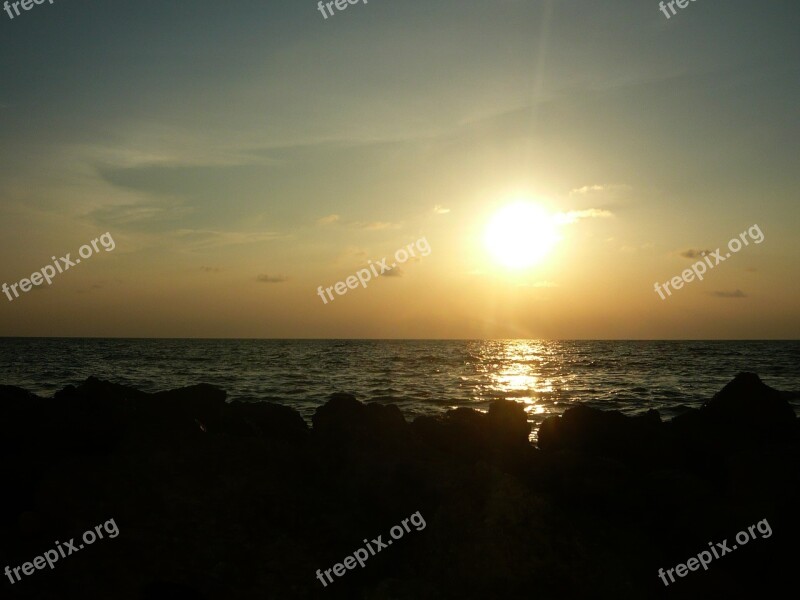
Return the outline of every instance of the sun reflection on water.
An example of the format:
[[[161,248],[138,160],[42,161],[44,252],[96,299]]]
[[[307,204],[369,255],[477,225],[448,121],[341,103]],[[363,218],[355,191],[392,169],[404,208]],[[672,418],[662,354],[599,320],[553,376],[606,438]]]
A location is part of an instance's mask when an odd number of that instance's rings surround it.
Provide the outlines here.
[[[569,400],[570,385],[572,378],[563,356],[558,353],[551,342],[532,340],[481,341],[473,367],[478,379],[474,391],[476,401],[486,403],[498,399],[511,400],[525,405],[524,409],[532,426],[531,439],[535,439],[538,426],[547,416],[563,412],[565,399]]]

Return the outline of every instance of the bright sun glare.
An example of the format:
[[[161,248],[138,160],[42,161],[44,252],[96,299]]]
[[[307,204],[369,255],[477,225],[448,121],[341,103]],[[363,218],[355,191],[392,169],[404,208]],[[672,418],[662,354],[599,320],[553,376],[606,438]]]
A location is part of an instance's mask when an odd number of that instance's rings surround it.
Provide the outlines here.
[[[521,269],[535,265],[543,259],[559,239],[553,217],[545,212],[540,206],[527,202],[519,202],[503,208],[493,216],[486,230],[485,243],[489,252],[498,263],[513,269]]]

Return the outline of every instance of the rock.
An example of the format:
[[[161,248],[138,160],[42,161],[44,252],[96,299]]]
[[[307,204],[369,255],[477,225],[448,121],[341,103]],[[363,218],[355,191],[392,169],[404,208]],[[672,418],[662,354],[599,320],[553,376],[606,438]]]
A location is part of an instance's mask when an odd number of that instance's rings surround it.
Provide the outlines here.
[[[756,373],[740,373],[710,400],[703,405],[700,410],[709,425],[739,427],[762,435],[774,433],[785,433],[795,426],[796,417],[794,410],[778,391],[764,384]]]
[[[493,459],[505,462],[509,460],[526,458],[525,452],[532,448],[528,440],[530,428],[522,405],[512,401],[500,400],[492,403],[487,413],[464,407],[454,408],[443,415],[433,417],[425,416],[417,417],[413,422],[412,427],[417,437],[427,445],[447,454],[452,457],[472,461]]]
[[[107,402],[131,399],[141,399],[149,395],[131,387],[104,381],[90,375],[82,384],[77,387],[70,385],[55,393],[54,399],[62,399],[76,397],[80,397],[92,400]]]
[[[549,417],[541,424],[538,434],[538,447],[545,452],[567,450],[575,452],[582,452],[616,459],[630,465],[641,465],[662,459],[664,454],[663,439],[663,424],[657,411],[651,410],[644,415],[629,417],[618,411],[603,411],[583,405],[579,405],[566,410],[562,416]]]
[[[309,436],[309,428],[298,412],[289,407],[269,402],[246,402],[234,401],[224,407],[222,428],[225,433],[237,436],[251,436],[264,437],[294,442],[304,440]]]
[[[797,439],[798,421],[792,408],[779,392],[764,384],[756,374],[740,373],[710,400],[700,408],[674,418],[667,426],[676,453],[682,455],[685,461],[695,460],[706,457],[710,460],[758,445],[782,443]]]
[[[204,432],[217,432],[220,428],[220,421],[227,393],[223,390],[210,384],[199,384],[179,389],[161,392],[152,395],[151,406],[161,412],[161,417],[192,430],[199,429]]]
[[[14,386],[0,385],[0,406],[7,404],[10,401],[26,401],[32,399],[40,399],[39,397],[24,389]]]
[[[354,598],[528,598],[533,590],[542,598],[651,598],[665,591],[655,572],[685,560],[712,540],[729,539],[749,524],[768,517],[776,536],[752,541],[753,546],[675,584],[680,597],[707,597],[724,588],[734,597],[766,593],[766,586],[791,585],[794,540],[800,533],[797,422],[756,377],[746,375],[733,381],[705,406],[664,423],[655,411],[636,417],[579,406],[546,420],[539,429],[539,448],[531,447],[524,405],[505,401],[493,403],[485,413],[464,407],[407,423],[396,405],[364,404],[349,394],[335,394],[315,412],[311,430],[294,409],[271,403],[225,403],[225,392],[206,384],[152,395],[92,378],[44,399],[13,387],[0,387],[0,458],[5,486],[0,497],[0,553],[12,567],[112,516],[119,522],[119,539],[100,541],[51,575],[35,575],[18,588],[31,598],[150,598],[295,598],[328,596]],[[315,577],[316,568],[329,569],[369,539],[387,536],[416,510],[426,518],[424,529],[406,528],[401,539],[325,590]],[[795,433],[756,440],[761,434],[787,426]]]
[[[522,447],[529,447],[529,436],[531,429],[522,403],[504,400],[498,400],[491,403],[485,419],[489,432],[489,436],[497,446]]]
[[[384,405],[376,403],[364,404],[358,401],[353,395],[344,393],[333,393],[325,404],[317,408],[312,418],[313,436],[325,444],[365,445],[371,444],[375,447],[383,447],[408,437],[408,425],[398,407],[393,404]]]
[[[141,596],[142,600],[203,600],[205,597],[198,591],[188,586],[181,584],[169,582],[153,582],[144,586]]]

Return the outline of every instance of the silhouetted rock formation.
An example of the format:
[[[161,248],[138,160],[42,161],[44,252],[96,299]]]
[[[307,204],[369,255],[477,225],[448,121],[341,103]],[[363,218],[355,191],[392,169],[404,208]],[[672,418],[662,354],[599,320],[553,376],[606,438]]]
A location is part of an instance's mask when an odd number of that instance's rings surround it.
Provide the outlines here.
[[[296,411],[278,404],[225,402],[225,392],[205,384],[153,394],[91,378],[45,399],[11,386],[0,386],[0,463],[3,485],[0,503],[0,566],[17,566],[112,517],[121,532],[13,585],[4,580],[2,597],[34,599],[257,598],[561,598],[744,597],[791,583],[797,551],[800,448],[797,419],[785,396],[763,384],[755,374],[740,374],[702,407],[665,422],[655,410],[636,418],[579,405],[542,423],[536,448],[527,441],[530,430],[522,405],[498,400],[484,413],[464,407],[408,423],[395,405],[363,404],[348,394],[335,394],[315,412],[310,429]],[[656,570],[670,567],[766,517],[774,533],[665,588]],[[325,589],[315,577],[363,545],[418,510],[426,518],[426,529],[411,532]]]
[[[778,391],[764,384],[755,373],[740,373],[709,401],[701,407],[700,414],[709,426],[730,429],[732,434],[737,434],[746,429],[748,435],[761,441],[773,438],[773,436],[784,437],[791,434],[796,424],[796,417],[793,409]]]
[[[640,463],[646,460],[652,460],[663,444],[664,430],[658,411],[650,410],[644,416],[628,417],[617,411],[604,411],[581,405],[566,410],[563,415],[546,418],[539,429],[538,444],[539,448],[545,451],[566,451],[581,452],[613,458],[628,463]]]

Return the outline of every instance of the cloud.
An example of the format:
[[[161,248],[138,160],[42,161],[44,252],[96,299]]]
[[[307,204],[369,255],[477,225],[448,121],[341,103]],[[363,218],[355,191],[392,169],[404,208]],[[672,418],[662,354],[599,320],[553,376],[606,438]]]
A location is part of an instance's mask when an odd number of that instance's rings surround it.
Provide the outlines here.
[[[450,212],[450,208],[445,208],[441,205],[435,205],[434,209],[432,210],[437,214],[446,214]]]
[[[289,278],[281,275],[277,276],[272,276],[264,274],[260,274],[256,279],[258,282],[267,283],[281,283],[289,281]]]
[[[576,222],[579,220],[589,218],[605,218],[613,216],[612,212],[601,209],[591,208],[589,209],[571,211],[564,213],[558,213],[554,215],[554,221],[559,224],[571,224]]]
[[[182,229],[174,232],[178,239],[184,244],[186,249],[192,251],[215,249],[222,247],[249,244],[286,238],[286,235],[275,232],[246,232]]]
[[[220,269],[216,267],[205,266],[201,266],[200,269],[205,272],[212,273],[216,273],[220,271]]]
[[[317,219],[316,223],[319,225],[329,225],[339,221],[341,217],[337,214],[333,214]]]
[[[570,191],[570,195],[581,195],[594,194],[606,192],[615,192],[628,191],[632,189],[631,186],[624,184],[604,184],[602,185],[597,184],[593,185],[588,185],[578,188],[573,189]]]
[[[402,277],[405,273],[399,266],[392,269],[381,274],[382,277]]]
[[[197,167],[203,168],[218,167],[265,166],[282,165],[280,161],[269,156],[259,147],[250,147],[235,140],[222,142],[214,138],[213,134],[199,133],[196,129],[189,132],[178,127],[166,127],[163,123],[143,128],[137,125],[137,130],[127,132],[121,143],[111,143],[99,140],[96,144],[80,147],[85,156],[122,169],[152,168]]]
[[[604,188],[600,185],[593,185],[591,186],[584,186],[580,188],[576,188],[570,191],[570,194],[586,194],[592,192],[602,191]]]
[[[355,222],[351,223],[351,226],[359,229],[368,230],[374,230],[397,229],[401,226],[398,224],[387,222],[382,222],[378,221],[376,222],[365,223],[361,222]]]
[[[357,263],[366,263],[370,255],[366,248],[355,246],[347,246],[339,253],[335,259],[335,263],[341,266],[345,266],[348,268],[352,267],[354,262]]]
[[[366,222],[362,221],[346,221],[343,224],[350,228],[364,230],[377,231],[375,230],[397,229],[401,227],[401,225],[396,223],[381,221]],[[321,226],[332,225],[330,224],[341,222],[341,217],[337,214],[333,214],[317,219],[316,223]]]
[[[715,291],[709,294],[715,297],[730,299],[742,298],[746,298],[748,296],[739,289],[732,291]]]
[[[680,252],[680,256],[691,259],[697,258],[701,258],[704,254],[709,254],[713,251],[709,250],[688,249],[684,251]]]
[[[557,283],[549,281],[538,281],[531,283],[522,283],[519,287],[544,288],[555,288],[560,286]]]
[[[648,242],[637,246],[633,245],[623,245],[618,249],[622,252],[631,253],[635,253],[648,250],[652,250],[654,247],[654,243]]]
[[[134,225],[149,222],[163,222],[183,220],[194,212],[191,207],[179,205],[157,205],[144,203],[140,204],[128,203],[119,205],[105,206],[95,209],[89,215],[101,223],[107,223],[115,226],[126,225]]]

